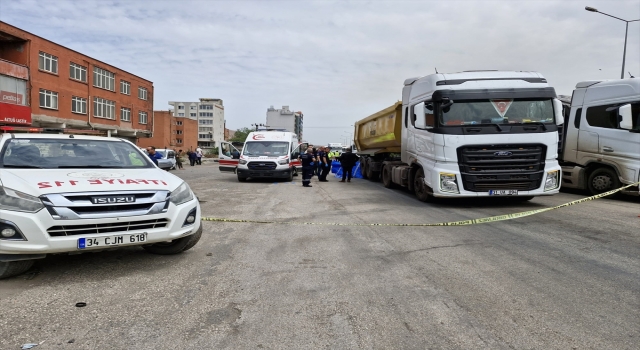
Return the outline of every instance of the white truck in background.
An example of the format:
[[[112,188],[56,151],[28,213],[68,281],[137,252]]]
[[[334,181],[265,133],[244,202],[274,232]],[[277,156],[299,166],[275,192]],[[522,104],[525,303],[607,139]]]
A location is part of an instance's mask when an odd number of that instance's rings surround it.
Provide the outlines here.
[[[462,197],[507,196],[519,200],[528,200],[536,196],[557,194],[560,186],[560,167],[557,161],[558,139],[558,126],[563,123],[562,104],[557,98],[555,91],[541,74],[534,72],[492,71],[474,71],[449,74],[434,74],[405,80],[401,101],[355,123],[354,139],[361,161],[363,177],[375,180],[381,177],[385,187],[401,186],[414,193],[420,201],[427,201],[435,197]]]
[[[584,81],[577,84],[571,98],[563,100],[565,121],[562,131],[559,152],[559,160],[563,170],[562,187],[587,190],[594,195],[615,189],[623,185],[632,184],[640,181],[640,79],[635,78],[601,81]],[[638,195],[638,187],[626,189],[627,194]]]

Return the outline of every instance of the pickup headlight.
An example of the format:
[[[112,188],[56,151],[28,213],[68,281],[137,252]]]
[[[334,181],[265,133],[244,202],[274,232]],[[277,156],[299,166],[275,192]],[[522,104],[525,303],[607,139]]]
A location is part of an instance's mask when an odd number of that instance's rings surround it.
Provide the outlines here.
[[[243,164],[241,165],[247,164],[247,160],[241,159],[239,160],[239,164]]]
[[[0,186],[0,209],[15,211],[35,213],[44,208],[44,206],[42,202],[39,198],[20,192],[4,187]]]
[[[183,182],[176,190],[172,192],[170,196],[170,200],[173,204],[178,205],[192,200],[193,198],[193,194],[186,182]]]
[[[280,165],[284,165],[289,163],[289,159],[281,159],[283,160],[279,160],[278,163]]]
[[[548,172],[546,177],[544,191],[548,191],[557,189],[559,187],[560,183],[560,171],[551,171],[553,172]]]
[[[440,190],[444,192],[456,193],[460,193],[459,192],[458,186],[456,180],[456,175],[454,174],[444,173],[440,173]]]

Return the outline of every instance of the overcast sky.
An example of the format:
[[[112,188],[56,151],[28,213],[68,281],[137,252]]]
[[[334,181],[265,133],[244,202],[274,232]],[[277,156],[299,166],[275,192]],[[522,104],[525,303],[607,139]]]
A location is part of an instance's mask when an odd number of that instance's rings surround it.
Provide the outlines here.
[[[122,2],[104,1],[20,1],[0,0],[0,20],[93,57],[152,81],[155,89],[154,109],[169,109],[167,101],[196,101],[201,97],[224,99],[226,126],[233,129],[265,122],[267,107],[288,105],[292,110],[304,112],[304,138],[313,143],[343,142],[352,131],[354,122],[400,100],[404,78],[432,74],[436,68],[441,72],[487,69],[539,71],[560,94],[570,95],[576,83],[583,80],[620,78],[625,23],[598,13],[584,11],[585,5],[627,20],[640,19],[640,0],[620,1],[452,1],[185,1],[131,0]],[[640,78],[640,21],[629,24],[626,70]]]

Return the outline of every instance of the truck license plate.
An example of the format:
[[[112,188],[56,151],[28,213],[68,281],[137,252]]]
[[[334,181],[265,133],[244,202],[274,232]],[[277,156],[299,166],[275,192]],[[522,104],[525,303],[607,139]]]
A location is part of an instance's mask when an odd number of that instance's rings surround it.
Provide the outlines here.
[[[489,190],[488,194],[491,196],[514,195],[518,195],[518,190]]]
[[[78,239],[77,244],[78,249],[102,248],[103,247],[117,246],[133,244],[145,242],[147,241],[147,233],[141,233],[139,234],[133,234],[110,236],[102,237],[80,238]]]

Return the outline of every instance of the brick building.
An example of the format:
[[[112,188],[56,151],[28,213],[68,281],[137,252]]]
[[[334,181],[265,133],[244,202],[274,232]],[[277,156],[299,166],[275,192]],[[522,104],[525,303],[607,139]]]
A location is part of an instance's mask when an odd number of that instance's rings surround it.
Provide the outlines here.
[[[123,137],[135,142],[139,139],[151,136],[153,129],[153,83],[145,79],[0,21],[0,125],[99,130],[108,135]]]
[[[196,149],[198,141],[198,120],[187,117],[182,117],[174,116],[172,111],[154,111],[155,121],[154,133],[151,138],[140,138],[138,144],[141,147],[153,146],[157,148],[166,148],[178,150],[182,149],[183,151]]]

